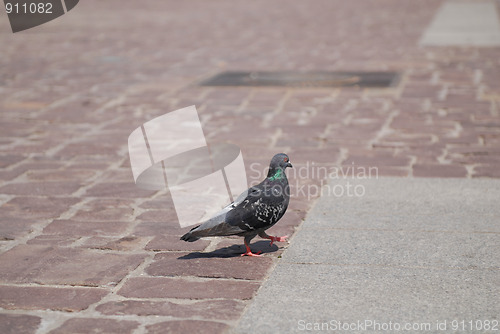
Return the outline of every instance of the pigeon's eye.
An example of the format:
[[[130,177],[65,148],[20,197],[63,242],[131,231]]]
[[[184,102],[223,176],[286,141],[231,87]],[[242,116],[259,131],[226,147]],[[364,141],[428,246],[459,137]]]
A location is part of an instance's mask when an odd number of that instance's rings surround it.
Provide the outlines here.
[[[284,162],[288,162],[288,158],[285,157],[284,160]]]

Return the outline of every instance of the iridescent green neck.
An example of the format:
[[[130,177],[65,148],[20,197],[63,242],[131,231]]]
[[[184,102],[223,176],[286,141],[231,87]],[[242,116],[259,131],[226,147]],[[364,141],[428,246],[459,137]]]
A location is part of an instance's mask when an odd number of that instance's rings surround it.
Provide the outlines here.
[[[283,170],[280,168],[278,168],[274,173],[274,174],[269,177],[269,180],[274,181],[278,179],[282,179],[284,176],[285,175]]]

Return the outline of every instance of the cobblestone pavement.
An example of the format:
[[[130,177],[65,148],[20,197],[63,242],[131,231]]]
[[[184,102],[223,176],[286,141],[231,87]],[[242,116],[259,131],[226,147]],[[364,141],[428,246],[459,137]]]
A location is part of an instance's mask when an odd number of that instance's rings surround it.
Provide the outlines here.
[[[84,0],[69,13],[49,23],[24,32],[11,34],[4,11],[0,15],[0,320],[0,333],[84,333],[93,332],[140,333],[190,332],[219,333],[233,328],[251,299],[276,262],[286,243],[270,246],[267,241],[254,240],[253,249],[265,251],[263,258],[241,258],[242,238],[226,238],[186,243],[178,240],[187,229],[180,229],[168,193],[141,190],[134,185],[127,151],[127,136],[143,122],[182,107],[196,104],[209,143],[228,141],[241,146],[250,182],[260,179],[272,154],[286,151],[295,167],[290,173],[292,204],[282,221],[270,230],[274,235],[292,234],[319,193],[326,169],[339,177],[363,178],[369,170],[375,176],[428,177],[500,177],[500,48],[418,47],[418,42],[442,2],[401,0],[365,1],[318,0],[314,1],[171,1],[153,2]],[[376,89],[342,88],[227,88],[199,87],[196,82],[224,70],[296,70],[397,71],[402,75],[396,87]]]

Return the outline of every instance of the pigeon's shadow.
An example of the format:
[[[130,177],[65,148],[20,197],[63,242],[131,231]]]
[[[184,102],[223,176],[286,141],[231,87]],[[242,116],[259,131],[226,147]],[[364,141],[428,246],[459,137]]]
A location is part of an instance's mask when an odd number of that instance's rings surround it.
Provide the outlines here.
[[[193,252],[177,258],[184,260],[198,258],[228,258],[241,256],[246,250],[244,244],[236,244],[234,245],[217,249],[211,252]],[[270,241],[261,240],[251,244],[250,247],[253,253],[263,252],[260,254],[275,252],[280,248],[274,244],[270,247]]]

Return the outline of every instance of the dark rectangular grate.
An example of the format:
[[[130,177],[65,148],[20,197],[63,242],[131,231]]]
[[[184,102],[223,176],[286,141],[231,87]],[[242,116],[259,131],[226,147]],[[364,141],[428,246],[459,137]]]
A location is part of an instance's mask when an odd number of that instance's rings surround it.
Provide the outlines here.
[[[294,72],[288,71],[266,72],[244,72],[228,71],[216,75],[199,83],[202,86],[243,86],[264,87],[268,86],[289,87],[305,88],[310,87],[373,87],[377,88],[390,87],[397,85],[399,80],[399,76],[397,72],[321,72],[317,71],[313,72]]]

